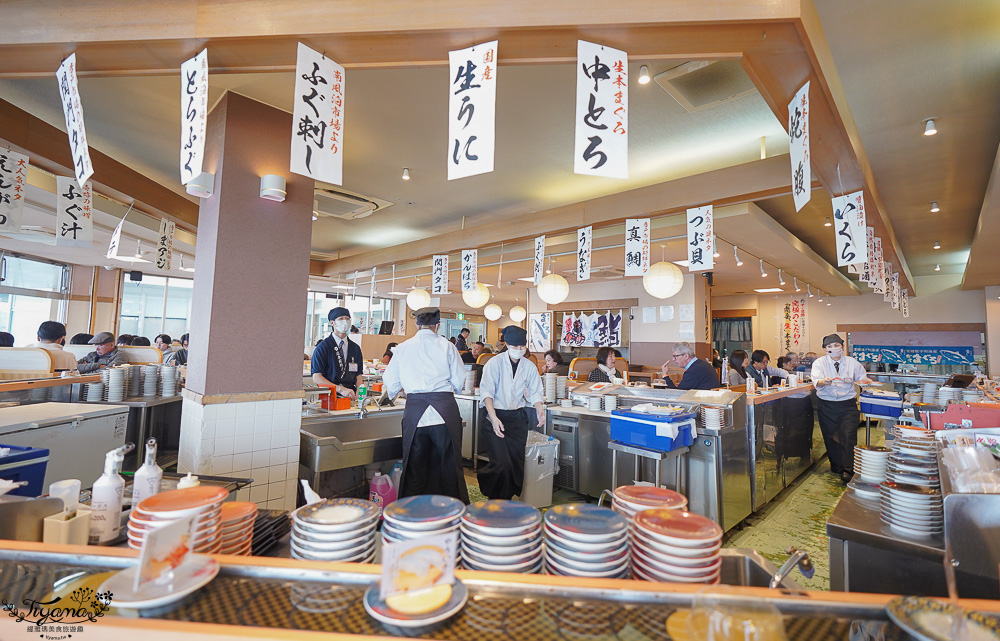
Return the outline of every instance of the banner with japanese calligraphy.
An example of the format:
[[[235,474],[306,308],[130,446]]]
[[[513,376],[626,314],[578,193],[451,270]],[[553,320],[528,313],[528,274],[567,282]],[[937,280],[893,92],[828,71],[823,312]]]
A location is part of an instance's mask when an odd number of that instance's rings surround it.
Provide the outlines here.
[[[898,309],[900,305],[900,293],[899,275],[897,271],[892,274],[891,285],[891,299],[890,301],[893,309]]]
[[[85,184],[93,174],[93,168],[89,152],[85,128],[83,110],[78,89],[75,52],[61,63],[56,73],[63,112],[72,156],[75,175],[78,184]]]
[[[687,209],[687,247],[689,264],[688,268],[690,272],[699,272],[714,269],[714,255],[715,243],[713,221],[713,205],[708,205],[703,207]]]
[[[909,318],[908,300],[908,289],[903,289],[901,293],[901,310],[903,318]]]
[[[531,352],[536,353],[542,353],[552,348],[552,312],[540,312],[528,314],[528,346]]]
[[[875,259],[874,227],[866,227],[866,262],[864,263],[860,272],[860,281],[868,284],[869,288],[873,288],[873,274]]]
[[[448,255],[434,255],[432,266],[432,295],[448,294],[448,263],[449,259]]]
[[[974,348],[965,346],[949,346],[945,347],[931,346],[890,346],[868,345],[851,345],[851,356],[860,361],[864,362],[910,364],[954,364],[958,365],[974,363]]]
[[[609,311],[603,314],[596,312],[590,314],[582,313],[578,316],[572,313],[565,314],[559,328],[559,344],[564,347],[601,347],[605,346],[616,347],[621,345],[622,339],[622,312],[616,313]]]
[[[495,141],[495,115],[498,41],[497,40],[449,52],[450,81],[449,96],[448,181],[494,171]]]
[[[476,291],[478,283],[478,250],[462,250],[461,278],[462,282],[462,291]]]
[[[650,250],[650,218],[641,219],[627,219],[625,227],[625,276],[643,276],[648,272],[650,264],[649,254]]]
[[[544,276],[545,237],[544,234],[535,238],[534,245],[534,265],[533,276],[534,284],[536,287]]]
[[[56,246],[88,247],[92,245],[93,237],[92,198],[92,189],[89,181],[81,188],[73,177],[57,176],[56,241]]]
[[[119,257],[119,252],[121,248],[121,236],[124,223],[128,213],[128,210],[119,222],[112,234],[108,249],[105,256],[110,259],[115,259]]]
[[[788,128],[792,177],[793,197],[796,211],[800,210],[811,198],[810,134],[809,115],[809,82],[806,82],[788,105]]]
[[[872,271],[873,282],[872,283],[875,293],[879,294],[884,293],[884,270],[885,268],[883,258],[881,242],[881,238],[875,236],[874,241],[874,267]]]
[[[207,122],[208,79],[207,49],[203,49],[200,53],[184,62],[181,67],[181,116],[182,124],[180,156],[180,171],[181,183],[186,185],[192,179],[202,173]]]
[[[782,313],[778,317],[780,350],[786,353],[793,352],[797,353],[809,351],[806,314],[806,299],[794,299],[784,304]]]
[[[617,178],[628,178],[628,64],[626,52],[601,45],[579,40],[578,45],[577,68],[577,86],[574,173]]]
[[[343,109],[346,79],[343,67],[303,44],[298,42],[296,67],[290,171],[317,180],[337,185],[342,185],[343,167],[343,136],[344,126]]]
[[[863,196],[863,192],[859,191],[852,194],[832,197],[832,204],[835,236],[837,250],[838,266],[862,265],[866,259],[866,248],[864,244],[866,236],[866,229]]]
[[[0,231],[20,232],[24,205],[28,166],[29,166],[28,156],[16,152],[0,150]]]
[[[584,228],[578,229],[577,236],[578,240],[577,263],[577,280],[580,281],[590,279],[592,250],[592,225]]]
[[[154,261],[155,268],[160,271],[169,271],[171,267],[171,263],[175,223],[161,217]]]

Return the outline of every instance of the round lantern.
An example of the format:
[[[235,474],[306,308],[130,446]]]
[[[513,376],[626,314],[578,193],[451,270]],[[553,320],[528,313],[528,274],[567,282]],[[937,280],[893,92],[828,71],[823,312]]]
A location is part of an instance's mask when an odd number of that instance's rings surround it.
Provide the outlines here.
[[[491,321],[497,321],[503,314],[502,309],[499,305],[495,304],[490,304],[485,307],[483,313],[486,318]]]
[[[569,293],[569,284],[565,278],[557,274],[550,274],[543,277],[536,288],[537,293],[542,300],[548,304],[556,304],[560,303],[566,299]]]
[[[406,303],[409,308],[415,311],[430,305],[431,298],[430,294],[425,289],[417,288],[412,290],[407,294]]]
[[[518,305],[511,308],[508,313],[509,318],[516,323],[522,322],[526,317],[527,313],[524,307]]]
[[[463,291],[462,294],[463,301],[469,306],[473,308],[480,308],[487,304],[490,298],[490,294],[488,289],[483,283],[477,283],[475,290]]]
[[[643,277],[642,281],[645,291],[656,298],[666,299],[676,295],[683,287],[683,274],[679,267],[670,262],[658,262],[650,267],[648,272]]]

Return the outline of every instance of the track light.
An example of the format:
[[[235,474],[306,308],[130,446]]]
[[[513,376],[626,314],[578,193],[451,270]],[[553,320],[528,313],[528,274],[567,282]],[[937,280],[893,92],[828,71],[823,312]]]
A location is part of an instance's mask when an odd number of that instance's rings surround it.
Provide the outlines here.
[[[783,279],[782,272],[782,271],[779,267],[778,271],[778,275],[779,285],[783,286],[786,284]]]
[[[646,65],[641,65],[638,80],[639,84],[644,85],[650,83],[650,78],[648,68]]]
[[[939,241],[935,241],[933,247],[933,249],[937,250],[941,248]]]
[[[937,133],[935,122],[933,118],[929,118],[924,120],[925,124],[925,128],[924,133],[925,136],[931,136]]]
[[[826,217],[824,225],[826,227],[831,227],[832,225],[831,219],[830,217]]]
[[[818,291],[817,302],[822,303],[823,301],[823,295],[821,291],[819,289]]]
[[[740,258],[738,254],[738,246],[734,246],[734,256],[736,261],[736,265],[738,266],[742,266],[743,262]]]
[[[795,292],[801,292],[801,288],[799,286],[797,281],[797,277],[793,277],[794,283]]]
[[[940,210],[940,208],[937,201],[933,201],[930,210],[931,213],[938,213]]]
[[[766,278],[767,276],[762,259],[759,259],[760,269],[762,278]]]
[[[402,174],[402,180],[410,180],[409,168],[404,168]]]
[[[811,290],[811,286],[807,283],[807,287],[808,297],[814,297],[814,295]]]
[[[829,306],[833,305],[832,304],[832,301],[830,295],[827,295],[826,305]]]
[[[718,248],[718,244],[717,242],[713,255],[714,258],[718,258],[720,257],[720,253]]]
[[[142,241],[137,239],[137,248],[134,257],[137,258],[141,259],[142,257],[141,242]]]
[[[940,264],[936,264],[934,272],[935,271],[941,271],[941,266]]]

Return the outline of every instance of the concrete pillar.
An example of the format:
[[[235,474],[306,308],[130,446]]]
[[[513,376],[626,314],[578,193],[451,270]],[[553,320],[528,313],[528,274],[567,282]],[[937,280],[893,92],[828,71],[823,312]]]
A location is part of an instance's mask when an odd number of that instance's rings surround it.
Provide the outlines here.
[[[301,412],[304,319],[303,304],[308,285],[313,180],[288,172],[292,115],[229,91],[208,115],[205,171],[215,174],[213,196],[201,200],[191,321],[190,354],[182,418],[179,472],[253,478],[254,483],[238,497],[272,509],[291,509],[295,504]],[[286,177],[287,199],[281,203],[259,198],[260,176],[273,173]]]

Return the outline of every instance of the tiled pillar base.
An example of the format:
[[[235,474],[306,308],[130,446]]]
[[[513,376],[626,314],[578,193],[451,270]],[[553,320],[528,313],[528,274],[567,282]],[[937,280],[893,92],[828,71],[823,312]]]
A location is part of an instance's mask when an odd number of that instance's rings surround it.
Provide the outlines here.
[[[178,472],[254,479],[249,487],[238,492],[237,499],[251,501],[262,508],[291,510],[295,508],[297,489],[301,416],[301,398],[274,400],[216,403],[203,405],[186,395],[183,401]]]

